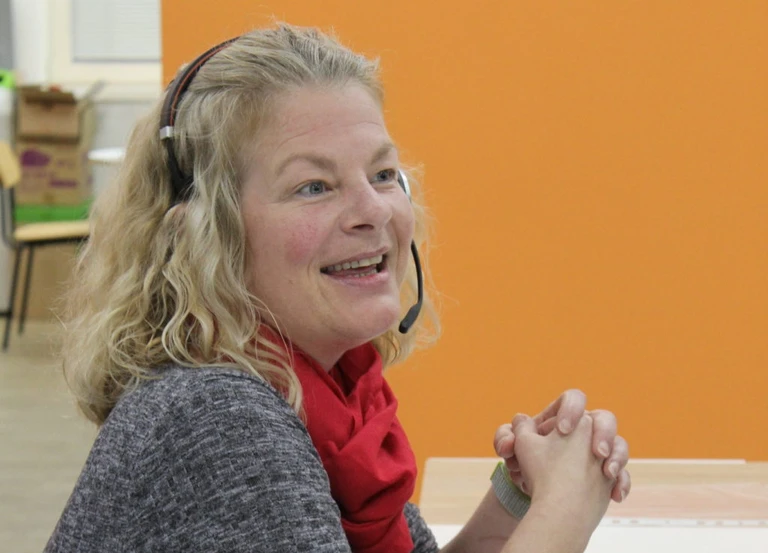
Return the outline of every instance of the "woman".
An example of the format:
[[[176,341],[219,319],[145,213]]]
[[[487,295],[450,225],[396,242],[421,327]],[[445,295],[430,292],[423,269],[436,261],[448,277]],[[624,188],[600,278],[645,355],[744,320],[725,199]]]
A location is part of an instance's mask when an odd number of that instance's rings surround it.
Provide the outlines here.
[[[97,203],[91,240],[81,256],[70,306],[64,371],[81,409],[101,429],[73,493],[48,544],[47,551],[346,551],[366,552],[437,551],[435,541],[410,499],[416,474],[415,458],[395,414],[397,402],[382,376],[383,368],[408,356],[435,313],[422,289],[416,244],[423,246],[423,213],[410,190],[382,116],[382,95],[376,65],[316,31],[280,25],[277,29],[255,31],[211,49],[188,66],[132,136],[119,180]],[[615,418],[605,411],[584,412],[585,396],[571,390],[534,418],[521,415],[497,430],[495,447],[506,463],[497,470],[494,486],[464,529],[444,551],[582,551],[612,496],[619,501],[629,489],[626,442],[616,435]],[[414,305],[399,327],[403,302]]]

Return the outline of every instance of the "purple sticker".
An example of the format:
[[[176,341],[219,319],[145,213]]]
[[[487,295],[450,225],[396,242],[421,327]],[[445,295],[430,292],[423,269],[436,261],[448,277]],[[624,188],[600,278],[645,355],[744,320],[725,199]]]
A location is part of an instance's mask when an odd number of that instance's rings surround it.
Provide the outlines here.
[[[50,161],[51,157],[41,151],[33,149],[28,149],[23,151],[22,155],[20,157],[20,162],[23,167],[45,167]]]

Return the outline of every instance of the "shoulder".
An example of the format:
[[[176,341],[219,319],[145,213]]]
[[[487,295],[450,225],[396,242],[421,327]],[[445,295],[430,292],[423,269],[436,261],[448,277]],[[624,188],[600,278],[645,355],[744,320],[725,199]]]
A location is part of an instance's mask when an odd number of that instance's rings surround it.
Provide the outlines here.
[[[122,419],[149,416],[155,421],[172,413],[176,416],[185,415],[204,418],[207,414],[220,416],[247,411],[265,418],[287,418],[301,424],[297,415],[280,394],[268,383],[243,371],[227,368],[208,367],[204,368],[185,368],[172,367],[159,370],[152,378],[141,382],[136,388],[126,393],[120,400],[106,422],[105,427]],[[182,422],[174,419],[173,424]]]
[[[226,551],[264,550],[281,543],[277,550],[296,551],[302,544],[321,543],[330,551],[343,551],[345,539],[340,526],[339,513],[332,499],[326,474],[305,427],[295,412],[272,388],[255,377],[224,369],[175,369],[147,386],[145,403],[165,402],[165,408],[147,441],[138,472],[142,474],[142,511],[165,512],[170,497],[175,502],[174,514],[185,513],[177,522],[170,522],[164,530],[177,537],[204,532],[217,545],[208,549]]]
[[[152,449],[159,443],[172,448],[232,446],[231,440],[256,436],[256,443],[246,444],[251,451],[266,440],[279,437],[281,443],[294,445],[298,442],[309,444],[310,440],[305,426],[294,411],[273,387],[256,377],[236,369],[220,368],[183,368],[173,367],[160,370],[157,377],[142,383],[123,397],[110,415],[102,429],[102,437],[130,435]]]
[[[233,396],[250,398],[258,404],[291,411],[290,407],[271,385],[255,376],[236,369],[216,367],[187,368],[173,367],[166,367],[156,371],[151,378],[143,381],[134,389],[125,394],[116,408],[129,409],[135,408],[142,404],[149,406],[185,406],[193,409],[201,406],[200,399],[205,398],[229,397]]]
[[[332,498],[327,477],[302,421],[286,402],[269,385],[252,376],[227,369],[177,369],[165,369],[156,380],[147,381],[123,397],[104,424],[82,476],[52,538],[49,551],[68,550],[66,545],[77,541],[94,546],[81,551],[112,550],[115,544],[137,551],[301,551],[314,544],[318,551],[339,552],[348,550],[337,507]],[[84,537],[83,527],[94,530]]]

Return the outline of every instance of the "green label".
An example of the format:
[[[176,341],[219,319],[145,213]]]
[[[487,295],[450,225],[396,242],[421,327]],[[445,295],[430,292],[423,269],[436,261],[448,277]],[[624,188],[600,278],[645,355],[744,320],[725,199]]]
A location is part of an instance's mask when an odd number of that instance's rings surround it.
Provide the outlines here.
[[[0,69],[0,87],[12,89],[15,88],[15,80],[13,72],[9,70],[4,69]]]

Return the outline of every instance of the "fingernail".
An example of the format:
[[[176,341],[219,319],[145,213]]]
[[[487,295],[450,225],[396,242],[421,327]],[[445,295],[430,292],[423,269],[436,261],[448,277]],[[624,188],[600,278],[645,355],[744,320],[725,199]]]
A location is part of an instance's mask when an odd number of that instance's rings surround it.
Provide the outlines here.
[[[621,490],[621,499],[622,503],[624,501],[626,497],[626,493],[625,490]]]
[[[566,419],[564,419],[559,422],[558,427],[560,432],[564,434],[568,434],[571,430],[571,426],[570,422]]]
[[[528,418],[525,414],[518,413],[513,418],[511,422],[511,423],[513,427],[520,423],[524,421]]]
[[[604,441],[601,441],[598,447],[598,452],[605,458],[607,458],[610,453],[610,449],[608,443]]]
[[[608,468],[610,475],[615,479],[618,475],[618,463],[614,461],[610,463]]]

